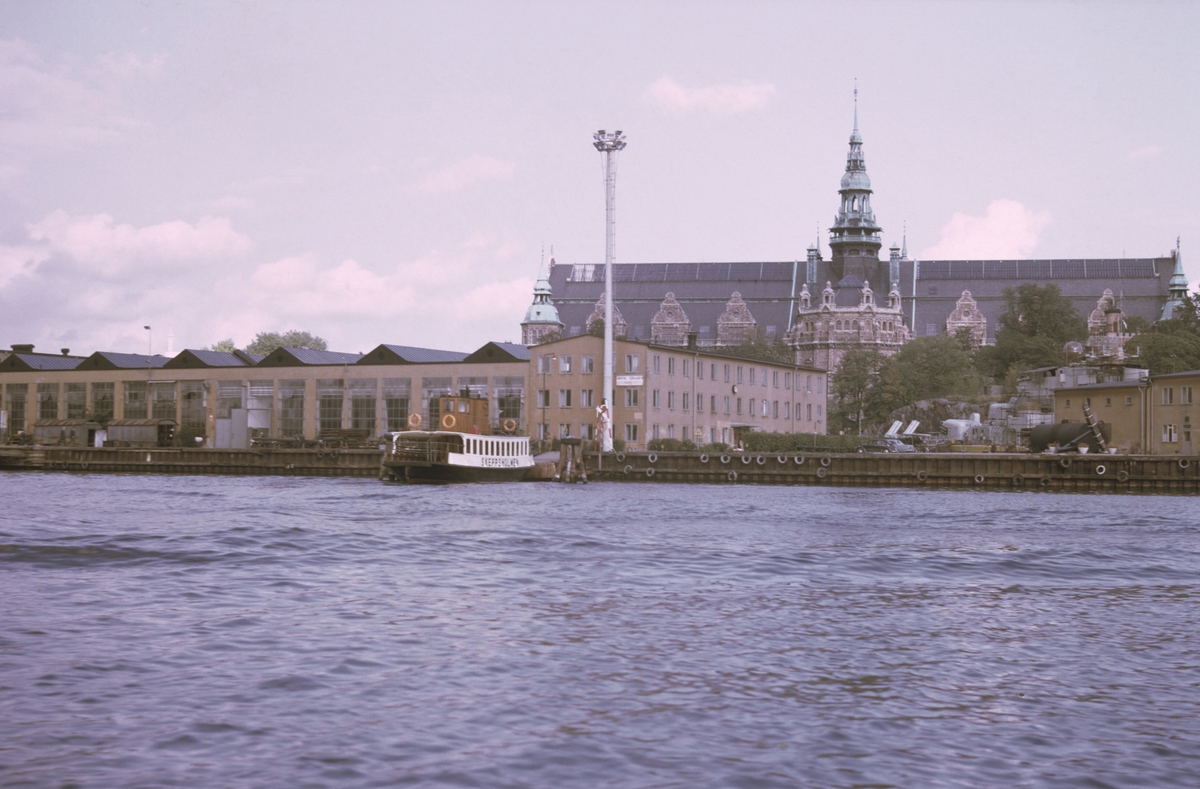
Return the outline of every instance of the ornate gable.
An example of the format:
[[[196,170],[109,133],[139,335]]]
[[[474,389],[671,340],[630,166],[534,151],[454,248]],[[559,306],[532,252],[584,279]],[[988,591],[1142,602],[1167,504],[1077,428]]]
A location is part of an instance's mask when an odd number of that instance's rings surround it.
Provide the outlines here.
[[[740,293],[735,291],[728,302],[725,309],[718,319],[718,345],[735,345],[753,340],[756,333],[757,323],[744,301]]]
[[[602,293],[596,304],[594,309],[587,321],[588,332],[593,333],[593,325],[603,326],[605,314],[605,295]],[[625,337],[627,332],[627,325],[616,304],[614,302],[613,309],[613,337]]]
[[[687,336],[691,329],[690,320],[672,292],[668,292],[651,322],[651,341],[657,344],[682,346],[687,344]]]
[[[982,344],[986,336],[987,320],[979,310],[977,303],[968,290],[964,290],[954,309],[946,319],[947,333],[954,337],[961,328],[970,328],[973,345],[978,346]]]

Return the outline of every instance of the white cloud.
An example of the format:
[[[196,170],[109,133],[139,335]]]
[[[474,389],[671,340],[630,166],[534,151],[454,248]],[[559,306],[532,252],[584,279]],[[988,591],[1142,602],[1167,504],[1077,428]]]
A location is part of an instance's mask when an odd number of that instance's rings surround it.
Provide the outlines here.
[[[1164,150],[1161,146],[1149,145],[1132,151],[1127,154],[1127,159],[1136,161],[1154,157],[1160,155]]]
[[[10,246],[0,245],[0,287],[4,287],[17,278],[23,276],[32,276],[35,272],[38,265],[49,257],[49,252],[46,248],[24,245]]]
[[[921,253],[920,259],[1022,259],[1028,256],[1037,245],[1040,232],[1051,221],[1049,212],[1034,212],[1015,200],[997,199],[988,205],[983,216],[979,217],[956,213],[943,228],[938,244]]]
[[[701,110],[716,114],[738,114],[762,108],[776,91],[773,84],[744,81],[734,84],[721,84],[697,88],[685,88],[668,76],[664,75],[647,87],[643,94],[643,100],[662,109],[677,111]]]
[[[158,77],[164,72],[165,56],[158,54],[152,55],[144,58],[134,53],[119,54],[110,52],[100,56],[99,63],[102,71],[124,79],[131,79],[141,77]]]
[[[180,219],[139,228],[129,224],[115,224],[113,217],[107,214],[73,217],[59,209],[29,228],[30,240],[44,242],[52,252],[66,254],[75,261],[113,274],[137,262],[165,265],[185,261],[193,261],[240,256],[251,248],[250,240],[233,229],[229,219],[217,217],[203,217],[193,225]]]
[[[444,168],[430,175],[417,185],[420,191],[439,193],[458,191],[482,181],[504,179],[510,177],[515,169],[515,163],[486,156],[474,155]]]

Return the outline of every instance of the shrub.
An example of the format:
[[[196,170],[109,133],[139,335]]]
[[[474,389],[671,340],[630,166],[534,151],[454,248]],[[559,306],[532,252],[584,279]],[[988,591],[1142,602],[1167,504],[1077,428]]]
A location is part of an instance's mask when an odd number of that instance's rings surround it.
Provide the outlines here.
[[[852,452],[863,442],[861,437],[852,435],[796,434],[751,432],[742,436],[742,444],[747,451],[766,452],[811,452],[815,451],[836,452]]]
[[[661,438],[652,440],[647,445],[648,450],[653,451],[672,451],[693,452],[697,451],[697,447],[695,443],[686,439]]]

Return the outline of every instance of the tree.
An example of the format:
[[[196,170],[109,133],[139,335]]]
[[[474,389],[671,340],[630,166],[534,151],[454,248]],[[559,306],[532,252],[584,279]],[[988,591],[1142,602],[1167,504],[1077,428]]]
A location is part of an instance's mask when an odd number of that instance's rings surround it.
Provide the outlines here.
[[[880,369],[884,362],[884,357],[875,349],[854,349],[845,353],[837,370],[830,378],[830,391],[833,401],[829,408],[831,419],[847,429],[852,423],[860,436],[871,392],[878,378]]]
[[[1126,355],[1136,355],[1149,369],[1152,374],[1166,374],[1200,369],[1200,336],[1180,331],[1169,333],[1152,332],[1138,335],[1127,342],[1125,348]]]
[[[236,349],[234,342],[230,337],[229,339],[225,339],[213,344],[209,350],[227,353],[233,353]]]
[[[893,359],[903,371],[907,386],[907,403],[924,399],[944,397],[955,394],[974,394],[978,388],[971,355],[965,350],[956,337],[948,335],[917,337],[903,346]]]
[[[768,339],[763,329],[758,329],[752,338],[748,339],[737,345],[726,346],[721,351],[746,358],[783,364],[793,364],[795,360],[795,350],[782,339]]]
[[[1085,322],[1068,298],[1063,296],[1057,285],[1050,284],[1043,286],[1027,283],[1014,288],[1005,288],[1006,310],[1000,317],[995,346],[981,348],[976,355],[976,364],[980,371],[999,382],[1014,365],[1027,369],[1054,365],[1062,362],[1062,347],[1068,340],[1085,340],[1087,332]]]
[[[314,350],[328,350],[325,340],[306,331],[292,330],[283,333],[269,332],[259,332],[251,343],[245,348],[246,352],[256,355],[267,355],[281,347],[302,348]]]

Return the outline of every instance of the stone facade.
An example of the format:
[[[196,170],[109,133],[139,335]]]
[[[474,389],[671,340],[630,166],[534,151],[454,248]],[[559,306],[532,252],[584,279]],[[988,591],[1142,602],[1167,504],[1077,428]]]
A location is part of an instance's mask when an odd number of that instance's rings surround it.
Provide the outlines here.
[[[675,297],[674,292],[668,292],[660,307],[651,322],[651,342],[655,344],[673,346],[685,346],[688,341],[688,335],[691,330],[691,324],[687,315]]]
[[[800,293],[798,314],[789,339],[796,352],[796,364],[835,371],[846,352],[855,349],[872,348],[886,355],[892,355],[910,339],[910,334],[903,321],[900,295],[894,284],[884,303],[878,301],[868,282],[861,282],[852,274],[843,278],[835,288],[829,281],[816,301],[805,285]]]
[[[757,323],[743,299],[739,291],[734,291],[724,310],[718,319],[717,345],[735,345],[751,341],[755,338],[757,330]]]
[[[605,296],[602,294],[596,303],[595,307],[586,322],[588,334],[603,334],[603,326],[605,314]],[[615,302],[613,308],[613,336],[623,338],[627,333],[627,324]]]
[[[963,328],[970,330],[971,334],[972,345],[976,347],[983,345],[987,334],[987,321],[971,294],[969,290],[964,290],[954,309],[947,318],[946,323],[947,333],[953,336],[957,335],[958,331]]]

